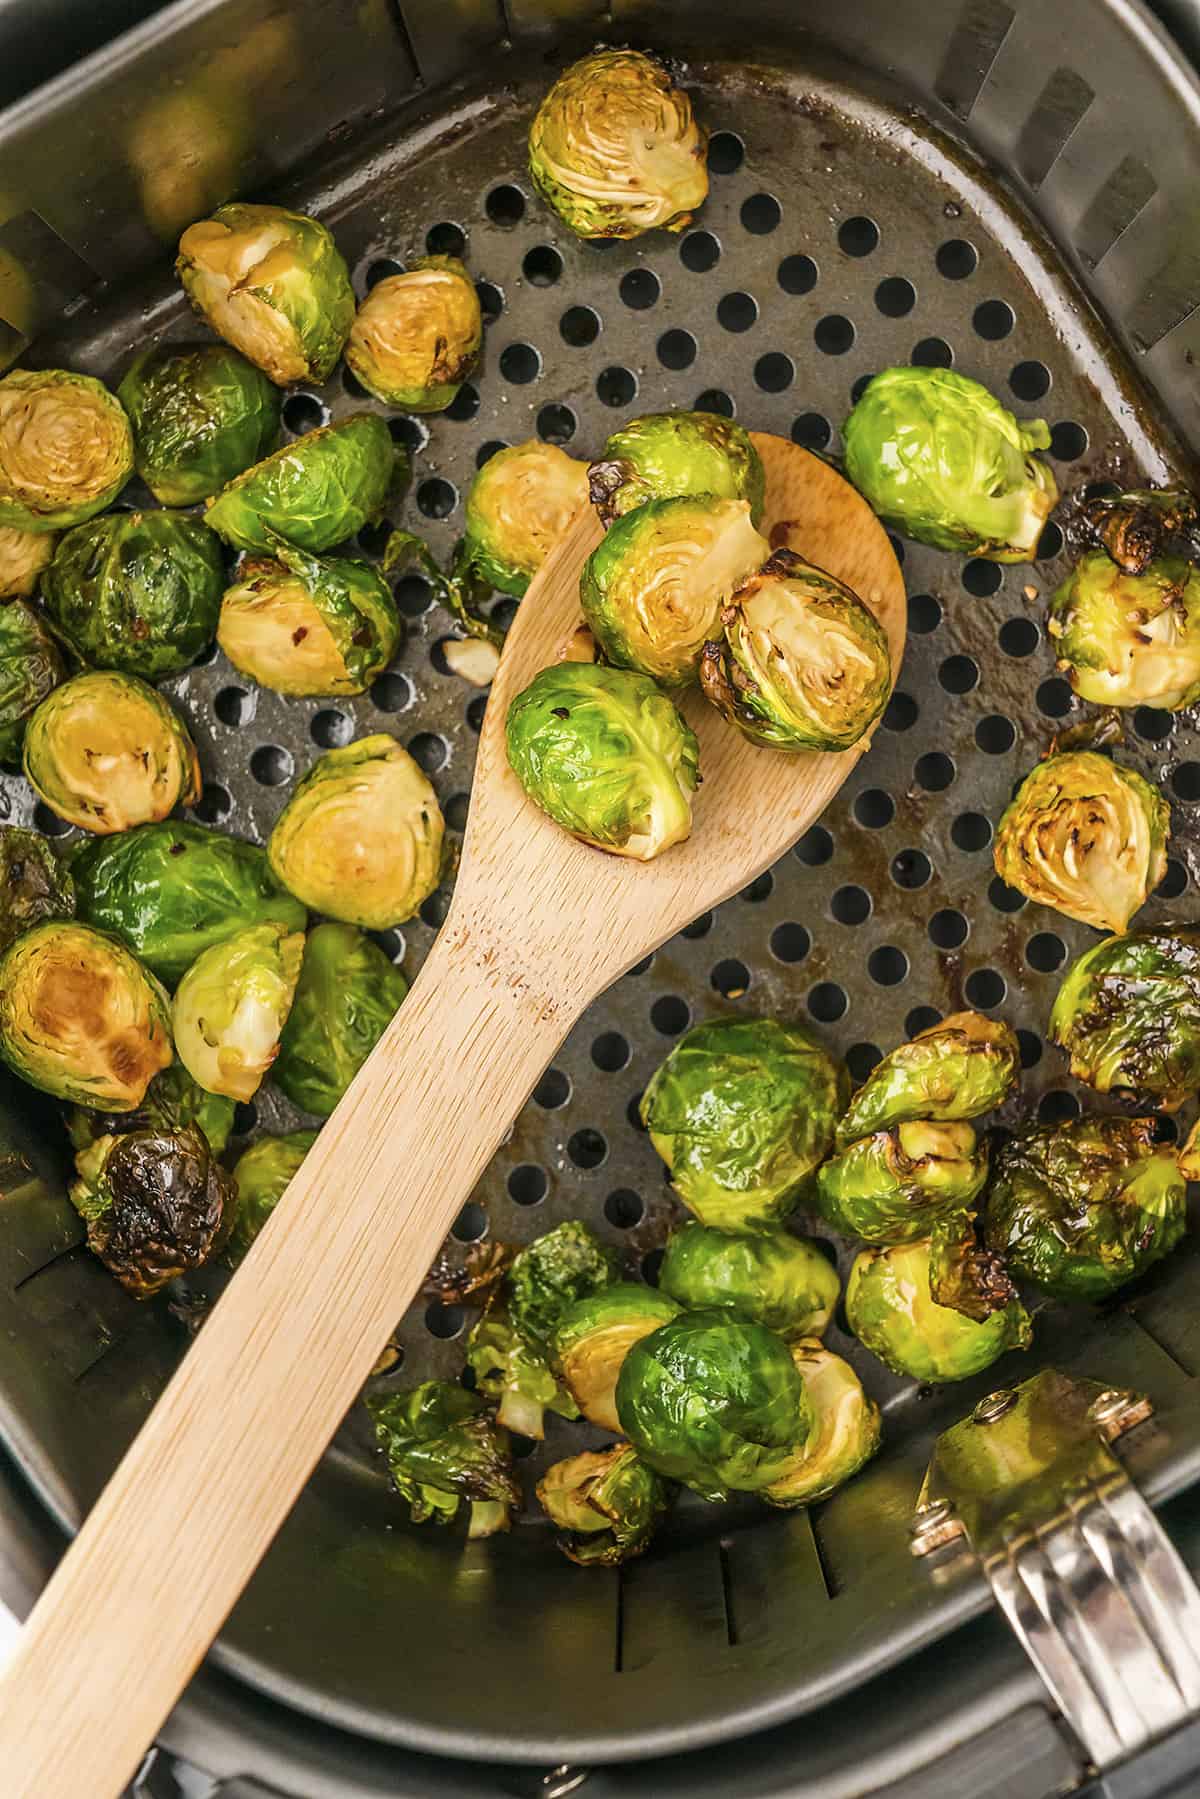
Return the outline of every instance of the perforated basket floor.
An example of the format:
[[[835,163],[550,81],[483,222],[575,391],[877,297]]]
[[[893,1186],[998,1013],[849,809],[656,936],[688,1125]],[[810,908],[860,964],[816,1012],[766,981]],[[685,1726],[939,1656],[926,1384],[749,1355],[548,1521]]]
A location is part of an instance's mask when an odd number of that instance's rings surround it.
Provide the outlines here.
[[[691,405],[724,412],[837,457],[840,422],[870,373],[896,361],[952,365],[987,382],[1019,415],[1047,417],[1060,484],[1166,477],[1172,453],[1126,387],[1098,326],[1039,240],[968,160],[906,110],[839,80],[696,62],[689,71],[711,139],[712,196],[694,230],[626,245],[580,245],[531,195],[523,139],[536,86],[476,96],[292,199],[326,212],[351,263],[358,292],[424,250],[461,252],[478,280],[489,322],[483,367],[444,416],[391,421],[416,458],[413,489],[395,515],[449,553],[473,472],[495,448],[538,433],[584,457],[635,412]],[[568,1567],[537,1522],[482,1546],[402,1524],[359,1415],[350,1418],[221,1639],[220,1661],[277,1695],[350,1727],[440,1751],[518,1759],[622,1757],[696,1743],[815,1706],[981,1607],[984,1594],[968,1574],[938,1587],[910,1563],[904,1533],[932,1435],[990,1386],[1052,1359],[1155,1392],[1166,1437],[1148,1479],[1164,1490],[1192,1473],[1195,1255],[1186,1249],[1115,1309],[1040,1313],[1035,1351],[934,1395],[893,1378],[835,1324],[829,1337],[886,1407],[886,1451],[861,1479],[809,1516],[685,1504],[652,1556],[613,1577]],[[990,838],[1012,788],[1059,728],[1079,716],[1040,630],[1046,598],[1063,571],[1061,529],[1048,525],[1036,564],[1012,569],[899,545],[910,597],[908,655],[876,744],[820,825],[740,897],[690,926],[596,1003],[561,1050],[452,1233],[524,1241],[565,1217],[586,1216],[650,1281],[677,1206],[635,1117],[650,1072],[689,1023],[725,1011],[770,1013],[814,1023],[860,1079],[882,1050],[964,1004],[1006,1017],[1021,1030],[1025,1091],[1004,1116],[1066,1117],[1080,1101],[1042,1034],[1061,967],[1092,933],[1022,900],[991,878]],[[187,1340],[175,1318],[129,1302],[81,1248],[37,1103],[10,1092],[11,1134],[47,1178],[10,1186],[0,1247],[0,1425],[52,1505],[69,1521],[92,1499]],[[200,820],[261,841],[298,776],[322,749],[381,728],[397,735],[434,779],[452,832],[462,832],[484,696],[447,672],[442,651],[451,627],[419,577],[396,587],[410,630],[394,666],[361,701],[294,701],[252,688],[217,655],[165,686],[192,725],[205,771]],[[1130,717],[1125,756],[1171,795],[1175,835],[1166,883],[1144,913],[1147,923],[1193,908],[1200,757],[1191,718],[1141,710]],[[40,353],[115,379],[147,333],[184,340],[197,330],[166,281],[115,313],[83,320]],[[402,1381],[457,1370],[470,1312],[421,1303],[399,1326]],[[348,376],[285,403],[290,432],[373,404]],[[415,974],[445,913],[442,893],[384,947]],[[4,816],[57,829],[17,777],[3,778]],[[243,1133],[298,1121],[268,1088],[238,1119]],[[525,1472],[592,1438],[558,1423]],[[385,528],[360,538],[361,553],[378,555]]]

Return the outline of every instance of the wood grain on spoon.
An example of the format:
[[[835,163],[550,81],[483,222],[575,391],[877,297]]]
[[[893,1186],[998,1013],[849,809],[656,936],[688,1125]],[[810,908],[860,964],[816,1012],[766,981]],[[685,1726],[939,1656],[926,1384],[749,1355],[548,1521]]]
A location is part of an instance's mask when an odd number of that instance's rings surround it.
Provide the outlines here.
[[[0,1684],[0,1785],[5,1799],[116,1799],[231,1609],[419,1284],[443,1237],[554,1052],[586,1005],[616,977],[697,915],[737,892],[778,858],[822,811],[863,751],[793,757],[751,747],[695,694],[684,705],[700,740],[703,778],[691,841],[647,865],[607,856],[569,839],[527,800],[506,762],[503,725],[508,702],[555,653],[578,619],[578,571],[602,533],[587,513],[575,521],[522,601],[497,673],[483,728],[461,867],[448,919],[405,1003],[317,1142],[40,1598]],[[767,475],[765,527],[775,548],[787,543],[852,586],[885,624],[896,668],[904,646],[904,584],[885,532],[860,497],[825,463],[781,439],[757,436]]]

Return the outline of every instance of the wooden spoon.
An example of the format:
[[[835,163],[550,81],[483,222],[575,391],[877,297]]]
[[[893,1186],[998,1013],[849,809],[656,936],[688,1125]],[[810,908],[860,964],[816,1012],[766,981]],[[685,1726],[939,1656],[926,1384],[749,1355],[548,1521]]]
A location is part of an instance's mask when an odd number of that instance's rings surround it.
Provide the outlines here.
[[[733,895],[779,858],[827,805],[863,751],[792,756],[751,747],[696,694],[685,706],[700,741],[703,777],[691,840],[647,865],[605,855],[568,837],[526,799],[504,755],[507,704],[553,656],[578,619],[578,573],[602,532],[589,510],[577,517],[526,594],[508,637],[484,720],[462,862],[448,919],[402,1008],[318,1140],[38,1601],[0,1685],[0,1784],[9,1799],[116,1799],[247,1582],[417,1288],[442,1239],[547,1063],[591,999],[695,916]],[[847,582],[878,614],[898,668],[906,633],[904,584],[885,532],[860,496],[821,460],[776,437],[756,437],[767,475],[765,527],[774,548],[789,545]]]

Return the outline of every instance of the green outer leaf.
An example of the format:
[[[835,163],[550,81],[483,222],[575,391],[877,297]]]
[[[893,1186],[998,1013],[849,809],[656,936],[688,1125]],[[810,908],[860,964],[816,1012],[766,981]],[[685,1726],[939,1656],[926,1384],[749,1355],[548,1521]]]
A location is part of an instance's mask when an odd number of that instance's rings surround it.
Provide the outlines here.
[[[293,1103],[313,1115],[327,1117],[332,1112],[383,1033],[408,990],[408,982],[379,947],[355,926],[324,922],[309,934],[292,1008],[281,1036],[279,1053],[270,1078]]]
[[[823,1164],[817,1175],[817,1189],[823,1214],[836,1230],[871,1243],[906,1242],[926,1236],[935,1221],[969,1206],[982,1190],[988,1174],[987,1144],[978,1142],[970,1124],[908,1121],[852,1143]]]
[[[518,1253],[507,1275],[506,1296],[509,1319],[524,1338],[540,1345],[549,1345],[567,1309],[579,1300],[593,1294],[618,1279],[617,1255],[586,1224],[572,1219],[537,1238]]]
[[[590,472],[594,499],[606,523],[654,500],[687,495],[707,495],[716,499],[744,499],[750,502],[752,522],[761,523],[765,490],[765,471],[749,433],[735,422],[716,414],[694,411],[676,411],[640,416],[610,435]]]
[[[929,1241],[865,1249],[853,1264],[846,1291],[846,1311],[850,1329],[871,1352],[896,1372],[930,1384],[964,1379],[983,1370],[1009,1349],[1027,1348],[1032,1338],[1031,1320],[1019,1300],[1014,1300],[980,1324],[952,1309],[935,1304],[929,1290]]]
[[[75,888],[69,870],[40,832],[15,826],[0,826],[0,954],[25,931],[46,920],[71,918],[75,912]]]
[[[479,1391],[498,1404],[499,1423],[537,1440],[544,1436],[543,1414],[547,1409],[572,1420],[580,1416],[578,1406],[552,1369],[542,1348],[525,1339],[514,1328],[502,1304],[492,1305],[482,1314],[467,1338],[467,1366],[473,1371]]]
[[[347,539],[381,515],[396,481],[407,477],[408,459],[392,441],[385,421],[374,413],[354,414],[300,437],[235,478],[209,503],[205,522],[229,543],[244,550],[274,553],[277,535],[299,548],[318,554]]]
[[[671,1236],[659,1274],[659,1289],[689,1310],[723,1306],[776,1332],[786,1340],[823,1334],[841,1292],[838,1273],[815,1244],[781,1229],[736,1237],[693,1221],[680,1226]]]
[[[27,721],[50,692],[65,678],[65,664],[60,650],[44,628],[39,614],[19,599],[0,606],[0,761],[13,764],[20,760]]]
[[[403,625],[389,585],[369,563],[351,558],[319,558],[278,539],[273,550],[277,561],[303,583],[331,633],[356,692],[363,692],[394,657],[402,641]]]
[[[131,366],[118,389],[118,396],[133,424],[137,473],[164,507],[184,507],[205,499],[269,453],[278,436],[283,396],[273,382],[247,358],[224,344],[161,348],[144,351]]]
[[[1095,704],[1127,707],[1144,704],[1174,711],[1200,700],[1200,569],[1180,556],[1158,556],[1138,575],[1123,574],[1102,550],[1083,555],[1052,597],[1046,629],[1076,694]]]
[[[1008,1024],[971,1012],[953,1014],[885,1056],[869,1074],[837,1126],[838,1147],[908,1120],[970,1120],[999,1106],[1018,1079],[1021,1051],[1015,1034]]]
[[[102,486],[85,501],[72,500],[66,487],[43,487],[40,500],[20,499],[6,480],[2,431],[0,427],[0,525],[41,532],[71,527],[106,509],[129,480],[134,465],[132,433],[128,419],[117,398],[97,379],[65,370],[18,370],[13,370],[0,381],[0,421],[3,417],[3,399],[5,392],[61,388],[100,403],[94,423],[102,420],[106,441],[95,446],[99,454],[92,458],[93,443],[88,443],[89,461],[96,461],[97,474],[105,476]],[[61,456],[64,446],[60,432],[55,450]],[[76,467],[83,462],[81,443]]]
[[[235,1267],[240,1263],[282,1196],[316,1139],[317,1131],[304,1129],[276,1136],[263,1136],[245,1150],[235,1164],[232,1173],[238,1194],[237,1217],[227,1251],[227,1259]]]
[[[1050,1039],[1070,1055],[1070,1072],[1102,1093],[1118,1092],[1174,1110],[1200,1087],[1200,928],[1170,926],[1103,940],[1082,954],[1066,973],[1050,1015]]]

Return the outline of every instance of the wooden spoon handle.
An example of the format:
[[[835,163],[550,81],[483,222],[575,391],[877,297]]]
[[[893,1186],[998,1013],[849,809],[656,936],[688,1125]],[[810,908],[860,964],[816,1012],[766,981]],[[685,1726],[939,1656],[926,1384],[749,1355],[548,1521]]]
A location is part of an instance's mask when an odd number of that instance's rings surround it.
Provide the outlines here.
[[[448,1228],[584,1001],[540,995],[529,970],[483,948],[450,922],[384,1038],[330,1121],[75,1539],[36,1606],[0,1683],[0,1787],[7,1799],[117,1798],[247,1582],[414,1293]]]

